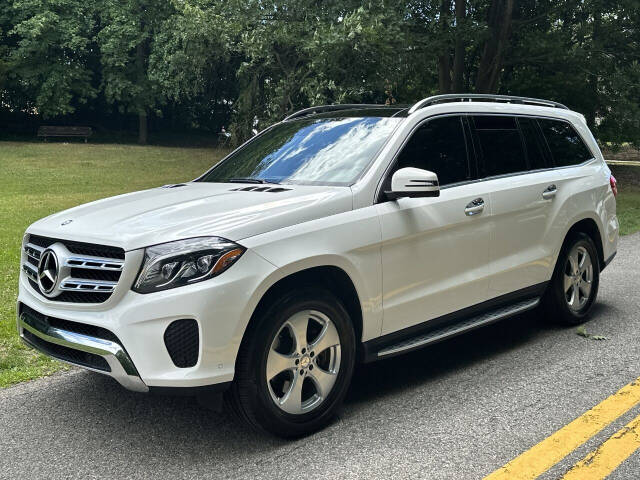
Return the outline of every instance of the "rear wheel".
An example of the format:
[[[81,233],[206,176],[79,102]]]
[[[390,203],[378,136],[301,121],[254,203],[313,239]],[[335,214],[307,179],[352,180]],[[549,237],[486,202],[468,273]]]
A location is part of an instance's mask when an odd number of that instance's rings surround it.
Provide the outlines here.
[[[549,318],[557,322],[572,325],[580,324],[585,321],[596,299],[599,285],[599,277],[600,269],[598,253],[593,241],[589,236],[583,233],[577,233],[567,240],[560,253],[551,282],[543,300]]]
[[[343,399],[350,383],[355,359],[355,336],[349,316],[337,298],[327,291],[315,289],[305,289],[298,292],[289,293],[274,301],[253,325],[239,352],[235,380],[227,395],[227,401],[236,413],[251,425],[283,437],[299,437],[316,431],[331,421]]]

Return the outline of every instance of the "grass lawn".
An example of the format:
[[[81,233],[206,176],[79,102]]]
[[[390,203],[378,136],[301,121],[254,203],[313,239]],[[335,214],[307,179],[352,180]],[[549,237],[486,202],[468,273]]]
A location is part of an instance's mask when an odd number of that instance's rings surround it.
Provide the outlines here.
[[[150,147],[72,143],[34,143],[0,142],[0,261],[0,387],[35,378],[66,368],[63,364],[23,347],[18,340],[15,324],[15,306],[22,234],[30,223],[51,213],[93,200],[121,193],[192,179],[220,159],[224,153],[216,149],[192,148]],[[619,182],[618,211],[622,233],[627,234],[640,230],[640,167],[623,167],[611,167]]]
[[[617,181],[619,194],[617,198],[617,213],[620,223],[620,233],[624,235],[640,231],[640,166],[610,166],[611,170]]]
[[[0,388],[66,368],[63,363],[50,359],[22,346],[18,340],[15,323],[15,307],[22,235],[27,226],[36,220],[57,211],[100,198],[170,183],[190,180],[218,161],[224,152],[209,148],[180,148],[124,145],[109,145],[74,143],[32,143],[0,142]]]

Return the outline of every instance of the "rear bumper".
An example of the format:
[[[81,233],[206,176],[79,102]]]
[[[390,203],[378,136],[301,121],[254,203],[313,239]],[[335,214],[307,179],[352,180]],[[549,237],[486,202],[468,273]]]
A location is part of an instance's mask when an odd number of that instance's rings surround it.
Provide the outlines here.
[[[149,388],[141,379],[129,355],[119,343],[105,339],[82,334],[54,327],[44,322],[39,322],[24,312],[20,312],[17,320],[20,337],[25,344],[47,355],[52,356],[62,361],[104,374],[111,376],[127,389],[140,392],[148,392]],[[71,358],[77,352],[84,352],[86,361]],[[95,361],[95,357],[103,358],[104,363]]]

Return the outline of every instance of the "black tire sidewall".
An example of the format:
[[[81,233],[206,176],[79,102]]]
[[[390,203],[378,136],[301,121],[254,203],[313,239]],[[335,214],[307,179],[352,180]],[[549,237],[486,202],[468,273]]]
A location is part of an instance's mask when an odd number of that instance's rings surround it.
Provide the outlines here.
[[[553,306],[558,309],[563,323],[574,324],[580,324],[586,319],[597,297],[599,286],[600,263],[598,253],[593,241],[587,234],[579,233],[571,237],[564,245],[559,256],[552,283]],[[564,285],[564,271],[568,256],[572,249],[577,246],[583,246],[588,252],[591,258],[593,269],[593,274],[592,287],[589,300],[579,311],[574,311],[570,309],[565,298]]]
[[[266,309],[242,354],[250,356],[250,360],[244,364],[250,368],[237,372],[237,381],[245,388],[251,388],[256,395],[245,396],[244,408],[248,408],[258,424],[264,429],[283,437],[299,437],[313,432],[325,426],[334,416],[348,389],[354,368],[356,352],[354,328],[346,310],[336,297],[324,290],[316,289],[303,289],[283,296]],[[334,324],[340,338],[341,346],[341,357],[338,377],[329,395],[317,408],[305,414],[298,415],[288,414],[275,405],[270,395],[265,375],[267,358],[273,340],[286,320],[296,313],[304,310],[316,310],[328,316]]]

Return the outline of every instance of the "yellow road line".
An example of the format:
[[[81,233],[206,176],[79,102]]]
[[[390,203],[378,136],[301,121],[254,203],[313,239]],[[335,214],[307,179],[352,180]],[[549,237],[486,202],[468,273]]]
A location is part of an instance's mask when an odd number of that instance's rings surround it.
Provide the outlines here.
[[[562,480],[599,480],[603,479],[617,468],[617,467],[640,447],[640,416],[638,416],[624,427],[617,432],[600,446],[575,465],[562,478]]]
[[[640,402],[640,378],[626,386],[556,432],[497,470],[485,477],[485,480],[533,480],[557,463],[608,425]]]

